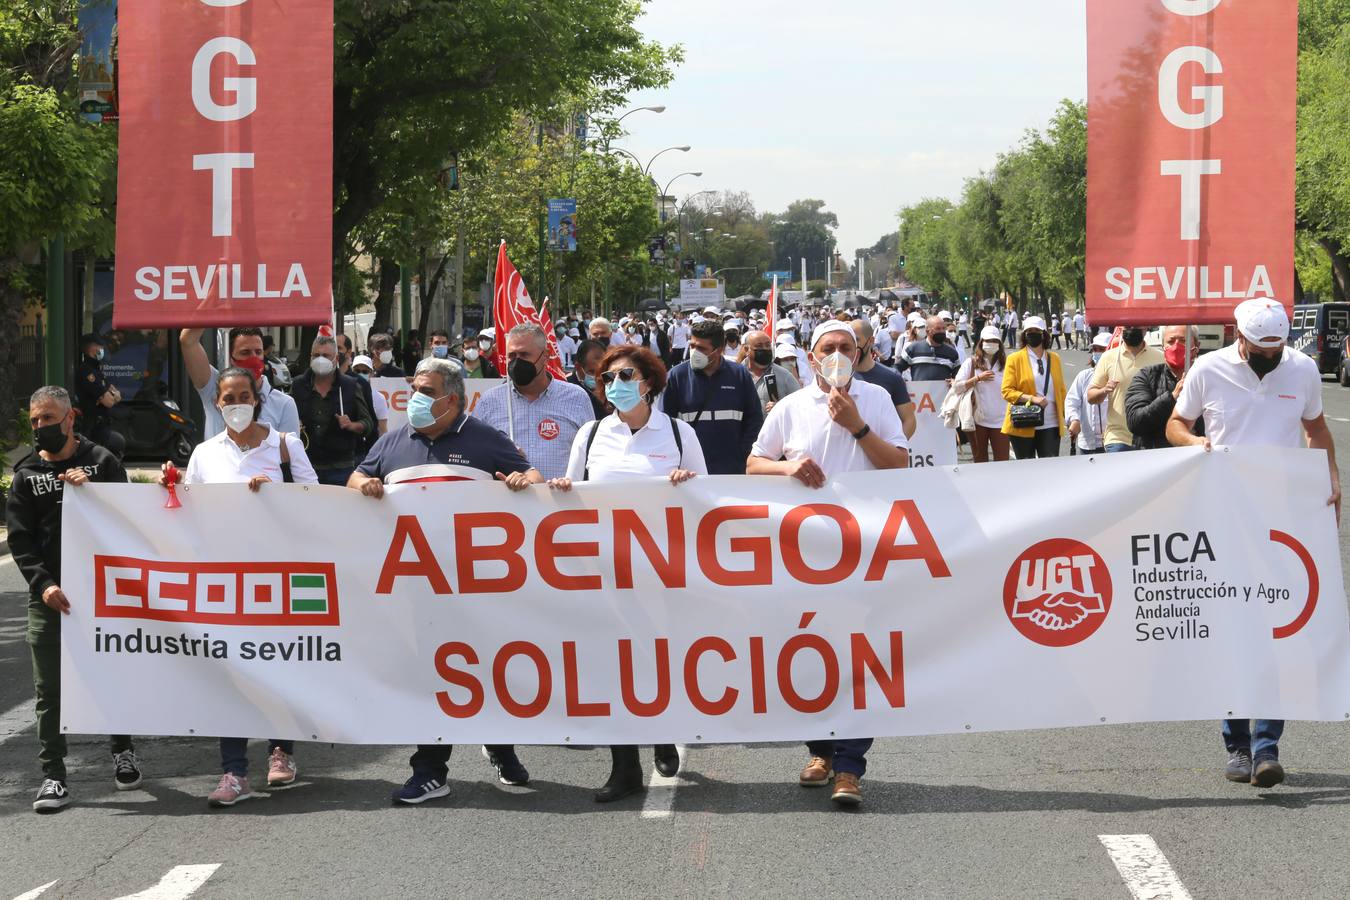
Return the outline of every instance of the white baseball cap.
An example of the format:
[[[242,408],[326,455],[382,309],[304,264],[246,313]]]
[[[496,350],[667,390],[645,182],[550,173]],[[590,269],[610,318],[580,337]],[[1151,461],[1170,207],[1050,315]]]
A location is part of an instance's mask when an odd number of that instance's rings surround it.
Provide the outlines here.
[[[1109,333],[1103,332],[1094,336],[1092,343],[1093,347],[1105,350],[1110,348],[1110,345],[1113,339],[1113,335]]]
[[[703,312],[708,315],[720,315],[720,311],[714,306],[710,306],[705,308]]]
[[[365,366],[373,370],[375,368],[371,357],[367,355],[357,355],[352,360],[351,366],[354,368],[360,366]]]
[[[856,342],[856,335],[850,324],[834,319],[828,319],[817,326],[813,332],[810,344],[812,351],[822,338],[830,333],[840,332],[849,334]]]
[[[479,333],[479,337],[485,337],[495,340],[496,334],[495,326],[482,329]]]
[[[778,360],[789,359],[796,360],[796,349],[794,345],[786,343],[780,343],[775,346],[774,360]]]
[[[1279,301],[1268,298],[1246,300],[1235,308],[1235,318],[1238,331],[1249,341],[1262,347],[1273,348],[1287,341],[1290,328],[1290,323],[1284,307]]]
[[[938,313],[939,317],[945,320],[952,320],[953,317],[951,311],[944,310]]]
[[[921,324],[926,322],[926,318],[918,311],[914,311],[909,314],[906,321],[910,324]]]
[[[995,326],[986,326],[981,330],[980,339],[983,341],[993,340],[1002,341],[1002,334],[999,328]]]
[[[1027,316],[1022,322],[1022,331],[1034,329],[1045,331],[1047,330],[1046,322],[1041,316]]]

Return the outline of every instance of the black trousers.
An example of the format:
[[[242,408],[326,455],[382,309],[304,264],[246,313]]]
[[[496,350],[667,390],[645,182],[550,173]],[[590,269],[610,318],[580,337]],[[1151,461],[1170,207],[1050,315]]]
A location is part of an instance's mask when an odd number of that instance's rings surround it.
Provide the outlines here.
[[[410,765],[414,772],[420,775],[431,776],[437,776],[441,779],[445,779],[448,774],[448,763],[452,753],[453,745],[418,745],[416,752],[410,757]],[[514,752],[514,745],[487,745],[487,749],[494,754],[500,751]]]
[[[1060,455],[1060,436],[1058,427],[1051,427],[1036,430],[1034,438],[1011,436],[1012,447],[1017,459],[1023,459],[1057,457]]]

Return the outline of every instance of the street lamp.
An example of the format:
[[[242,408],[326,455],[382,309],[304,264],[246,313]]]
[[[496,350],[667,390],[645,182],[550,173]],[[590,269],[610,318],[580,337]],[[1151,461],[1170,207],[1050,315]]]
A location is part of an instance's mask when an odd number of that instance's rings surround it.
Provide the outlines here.
[[[663,113],[667,108],[663,105],[658,106],[649,106],[639,107],[624,113],[614,123],[616,127],[628,116],[641,111],[649,111],[655,113]],[[605,153],[610,152],[610,139],[607,137],[605,141]]]
[[[692,149],[689,145],[668,147],[654,155],[643,169],[643,175],[649,175],[651,167],[655,160],[665,153],[673,151],[688,152]]]
[[[701,172],[685,172],[677,175],[670,179],[665,186],[662,192],[662,197],[669,195],[671,186],[673,185],[675,181],[682,177],[689,176],[696,177],[702,177],[703,173]]]

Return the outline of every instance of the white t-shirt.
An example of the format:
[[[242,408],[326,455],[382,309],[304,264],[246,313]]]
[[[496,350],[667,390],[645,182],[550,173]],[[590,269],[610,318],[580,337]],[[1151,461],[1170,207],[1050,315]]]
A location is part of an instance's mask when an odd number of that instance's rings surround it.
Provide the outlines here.
[[[682,456],[671,431],[672,418],[661,411],[653,409],[647,425],[635,432],[614,413],[597,422],[588,422],[579,429],[571,447],[566,476],[576,482],[582,481],[589,464],[589,481],[596,482],[666,477],[678,467],[702,475],[708,475],[702,448],[693,427],[682,421],[674,420],[681,432]],[[587,444],[591,431],[598,427],[598,431],[587,455]]]
[[[834,422],[828,414],[828,396],[813,377],[802,389],[780,400],[769,413],[751,451],[753,455],[773,460],[812,458],[828,477],[850,472],[876,470],[874,466],[848,430]],[[857,405],[864,422],[887,443],[899,448],[908,449],[901,421],[889,394],[885,389],[854,377],[847,391]]]
[[[374,417],[377,422],[388,420],[388,403],[383,393],[372,386],[372,392],[371,390]]]
[[[891,358],[894,343],[887,329],[879,329],[874,331],[876,350],[882,359],[887,359]]]
[[[269,428],[267,436],[260,445],[244,452],[223,432],[200,443],[192,452],[184,477],[184,484],[246,483],[256,476],[265,474],[273,483],[282,483],[280,433],[274,428]],[[317,484],[318,480],[301,442],[295,434],[287,433],[286,438],[292,475],[295,483]]]
[[[561,362],[564,368],[569,369],[573,368],[573,360],[577,347],[577,342],[567,335],[565,335],[556,339],[557,340]]]
[[[1036,393],[1046,397],[1048,402],[1045,408],[1044,423],[1038,430],[1042,430],[1059,427],[1056,397],[1057,393],[1053,375],[1053,369],[1050,351],[1042,349],[1043,355],[1038,358],[1032,350],[1028,348],[1027,353],[1029,362],[1035,381]],[[1037,368],[1038,361],[1045,363],[1043,371]]]
[[[682,321],[676,323],[671,327],[669,332],[670,342],[672,350],[682,350],[687,348],[691,332],[690,326],[686,323]]]
[[[1241,356],[1238,343],[1220,350],[1200,357],[1189,372],[1175,410],[1179,416],[1192,421],[1204,417],[1206,435],[1214,445],[1239,446],[1268,446],[1296,448],[1306,446],[1302,422],[1318,419],[1323,413],[1322,384],[1317,365],[1309,356],[1286,347],[1279,366],[1261,380]]]
[[[993,378],[976,384],[972,389],[975,393],[974,419],[976,424],[984,428],[1001,429],[1004,423],[1007,404],[1002,395],[1003,365],[995,365],[992,370],[994,374]],[[969,357],[964,363],[955,377],[953,389],[957,389],[974,376],[974,357]]]

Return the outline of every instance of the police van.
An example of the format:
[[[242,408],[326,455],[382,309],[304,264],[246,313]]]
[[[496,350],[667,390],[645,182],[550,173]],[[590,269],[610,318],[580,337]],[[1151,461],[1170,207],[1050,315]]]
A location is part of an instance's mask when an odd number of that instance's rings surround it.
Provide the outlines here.
[[[1323,374],[1338,374],[1344,353],[1344,341],[1350,334],[1350,303],[1296,304],[1291,322],[1289,346],[1308,355],[1317,363],[1319,371]]]

